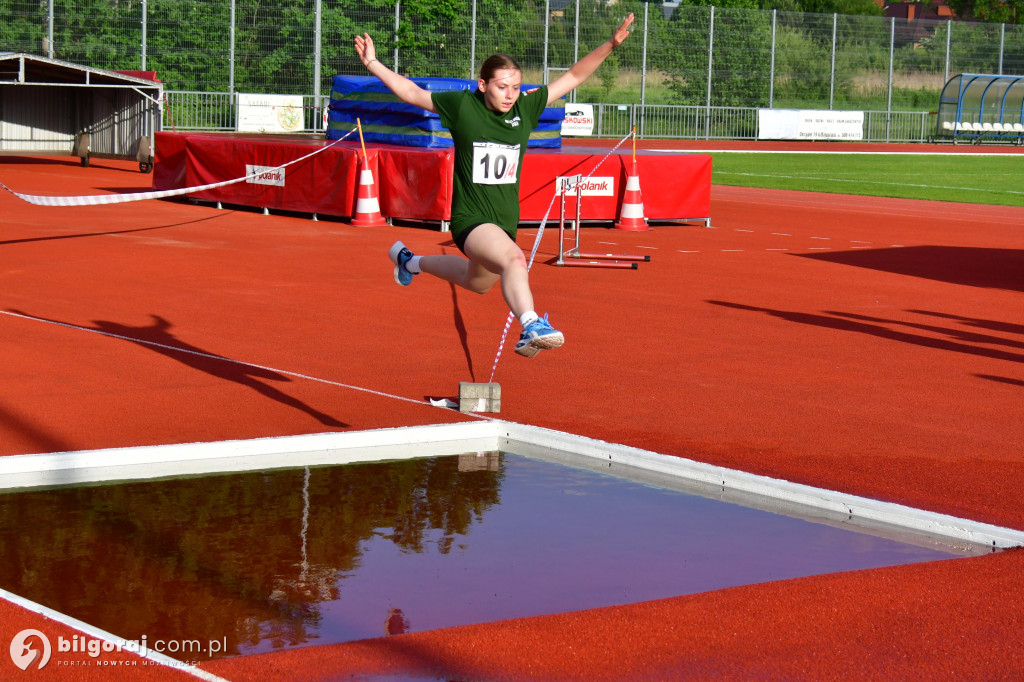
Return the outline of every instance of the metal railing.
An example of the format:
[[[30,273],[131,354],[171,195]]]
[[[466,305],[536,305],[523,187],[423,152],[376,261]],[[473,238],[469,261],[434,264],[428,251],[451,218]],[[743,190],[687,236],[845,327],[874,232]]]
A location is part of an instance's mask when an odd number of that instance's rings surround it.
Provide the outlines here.
[[[758,107],[720,107],[594,103],[594,138],[623,138],[635,125],[639,139],[744,140],[758,140]],[[162,126],[164,130],[229,132],[237,129],[237,95],[230,93],[179,91],[164,91]],[[931,112],[897,111],[864,111],[864,142],[928,142],[934,136],[937,115]],[[324,112],[329,103],[329,98],[303,95],[304,120],[303,133],[315,134],[324,132]]]
[[[715,107],[625,104],[595,104],[595,138],[620,138],[628,133],[634,124],[639,138],[710,140],[758,140],[758,107]],[[928,142],[933,138],[935,127],[935,114],[931,112],[897,111],[864,111],[864,142]]]
[[[188,131],[229,132],[237,130],[238,116],[238,93],[183,91],[165,91],[162,106],[162,126],[163,130]],[[321,96],[303,95],[303,126],[301,132],[308,133],[322,132],[324,128],[324,114],[329,104],[329,98]]]

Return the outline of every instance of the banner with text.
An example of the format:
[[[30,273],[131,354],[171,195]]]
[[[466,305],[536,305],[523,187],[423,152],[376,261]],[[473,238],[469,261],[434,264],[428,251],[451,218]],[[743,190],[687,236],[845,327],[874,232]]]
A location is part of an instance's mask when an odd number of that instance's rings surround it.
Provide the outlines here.
[[[562,122],[561,127],[561,134],[565,136],[589,136],[593,135],[594,122],[594,110],[592,104],[570,103],[565,104],[565,117]]]
[[[301,95],[283,95],[238,93],[238,107],[237,132],[284,133],[301,132],[303,125],[303,103]]]
[[[854,141],[863,139],[864,111],[765,109],[760,109],[758,113],[759,132],[758,139],[765,140],[839,140]]]

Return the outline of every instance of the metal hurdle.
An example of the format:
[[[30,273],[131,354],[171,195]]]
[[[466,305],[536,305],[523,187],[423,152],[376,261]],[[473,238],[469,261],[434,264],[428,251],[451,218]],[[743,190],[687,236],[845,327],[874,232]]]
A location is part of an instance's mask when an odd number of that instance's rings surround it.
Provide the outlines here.
[[[562,266],[615,268],[618,269],[638,269],[639,262],[650,262],[650,255],[642,255],[584,253],[580,251],[581,220],[582,176],[578,175],[571,178],[563,178],[559,190],[561,197],[558,237],[559,245],[559,255],[555,265]],[[566,211],[566,196],[571,186],[575,186],[576,196],[576,212],[573,224],[575,235],[575,246],[567,251],[564,247],[564,238]]]

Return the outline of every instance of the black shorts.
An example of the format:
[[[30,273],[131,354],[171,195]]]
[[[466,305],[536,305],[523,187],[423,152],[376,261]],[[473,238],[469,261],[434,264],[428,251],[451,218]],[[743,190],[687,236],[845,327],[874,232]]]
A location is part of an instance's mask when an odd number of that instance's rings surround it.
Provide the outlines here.
[[[457,232],[453,232],[452,236],[453,240],[460,251],[465,255],[465,243],[470,233],[479,226],[485,224],[494,224],[487,221],[467,226]],[[506,229],[502,228],[512,241],[515,242],[515,236],[511,234]]]

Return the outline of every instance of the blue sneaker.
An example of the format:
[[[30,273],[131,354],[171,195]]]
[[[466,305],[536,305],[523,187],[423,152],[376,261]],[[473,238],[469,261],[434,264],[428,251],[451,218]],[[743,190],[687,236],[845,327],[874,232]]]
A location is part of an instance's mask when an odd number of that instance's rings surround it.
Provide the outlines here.
[[[394,278],[397,283],[403,286],[408,286],[416,273],[412,273],[406,268],[406,264],[414,255],[401,241],[397,241],[389,250],[389,256],[395,265],[394,272]]]
[[[562,333],[553,329],[549,323],[547,313],[543,317],[529,324],[524,328],[520,338],[515,347],[515,352],[526,357],[534,357],[540,350],[557,348],[564,344],[564,337]]]

